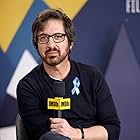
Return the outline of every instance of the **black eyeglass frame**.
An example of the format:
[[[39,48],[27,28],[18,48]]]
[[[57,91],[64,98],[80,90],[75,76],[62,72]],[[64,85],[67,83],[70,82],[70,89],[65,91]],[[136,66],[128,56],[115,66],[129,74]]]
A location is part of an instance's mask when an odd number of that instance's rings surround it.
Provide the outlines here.
[[[45,44],[49,42],[49,38],[52,37],[52,38],[55,43],[59,43],[64,41],[65,40],[65,36],[67,36],[67,34],[63,33],[56,33],[51,35],[43,33],[38,35],[37,36],[37,42],[41,44]],[[40,40],[41,36],[46,36],[47,37],[47,41],[41,42]],[[56,40],[55,37],[57,35],[61,35],[58,37],[62,36],[62,40]]]

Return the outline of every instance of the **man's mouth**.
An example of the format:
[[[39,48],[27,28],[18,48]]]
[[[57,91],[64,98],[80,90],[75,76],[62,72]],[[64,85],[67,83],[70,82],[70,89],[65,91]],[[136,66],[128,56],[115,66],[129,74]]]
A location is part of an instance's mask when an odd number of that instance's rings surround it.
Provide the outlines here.
[[[48,56],[54,56],[58,55],[59,52],[55,50],[56,51],[47,51],[45,54]]]

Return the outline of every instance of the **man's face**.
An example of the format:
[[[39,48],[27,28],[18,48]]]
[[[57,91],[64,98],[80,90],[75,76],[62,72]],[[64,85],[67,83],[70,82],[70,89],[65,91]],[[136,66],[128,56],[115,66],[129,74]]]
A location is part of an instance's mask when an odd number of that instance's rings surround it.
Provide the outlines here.
[[[61,34],[66,34],[65,33],[63,25],[63,22],[61,20],[51,19],[45,23],[43,30],[38,33],[39,37],[38,36],[38,40],[40,36],[40,40],[44,41],[46,37],[43,37],[42,34],[49,35],[49,36],[54,35],[54,36],[52,37],[48,37],[49,40],[44,43],[38,41],[38,52],[42,59],[45,63],[51,66],[55,66],[59,64],[65,60],[68,59],[68,55],[70,50],[72,49],[72,45],[69,46],[68,41],[68,40],[67,36],[64,35],[63,38],[64,38],[62,42],[57,42],[57,38],[59,40],[61,38]],[[56,33],[61,33],[60,36],[57,36],[57,34]]]

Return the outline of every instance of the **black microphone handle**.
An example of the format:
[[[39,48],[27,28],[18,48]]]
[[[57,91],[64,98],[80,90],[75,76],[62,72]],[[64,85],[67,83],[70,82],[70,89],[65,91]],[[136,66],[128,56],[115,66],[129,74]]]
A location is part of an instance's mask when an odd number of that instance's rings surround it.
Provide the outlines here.
[[[61,81],[55,81],[53,84],[53,88],[54,96],[60,98],[58,97],[63,98],[65,94],[65,82]],[[62,118],[62,111],[61,110],[57,110],[57,116],[58,118]]]
[[[57,115],[58,118],[62,118],[62,111],[60,110],[58,110]]]

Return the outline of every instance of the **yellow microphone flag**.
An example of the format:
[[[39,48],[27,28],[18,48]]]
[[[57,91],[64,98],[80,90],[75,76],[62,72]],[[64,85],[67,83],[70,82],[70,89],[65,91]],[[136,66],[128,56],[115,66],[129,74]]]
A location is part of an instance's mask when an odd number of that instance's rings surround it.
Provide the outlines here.
[[[47,109],[56,110],[66,110],[71,108],[71,102],[70,98],[63,98],[59,97],[61,98],[57,97],[59,98],[48,98],[47,105]]]

